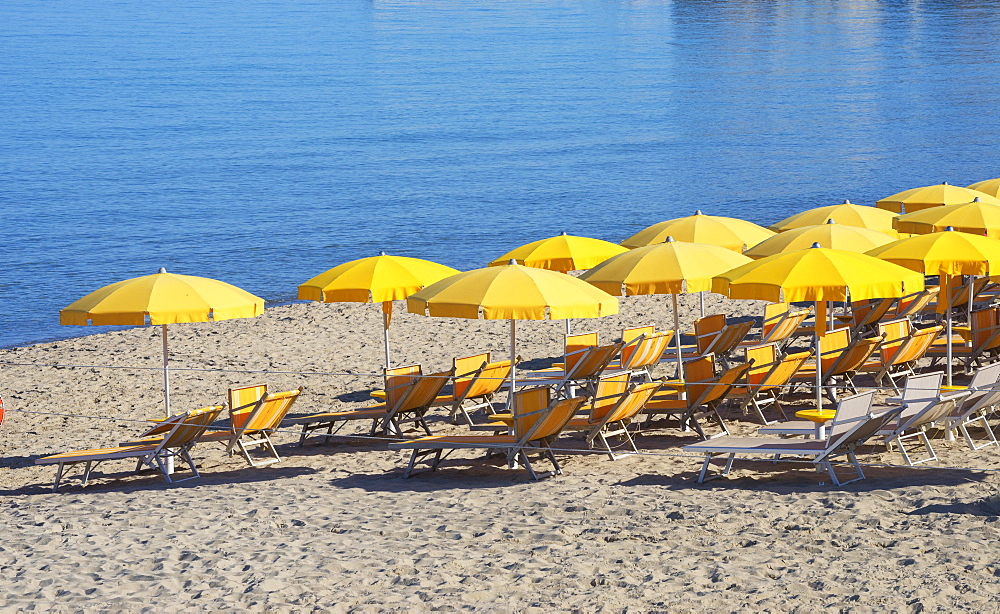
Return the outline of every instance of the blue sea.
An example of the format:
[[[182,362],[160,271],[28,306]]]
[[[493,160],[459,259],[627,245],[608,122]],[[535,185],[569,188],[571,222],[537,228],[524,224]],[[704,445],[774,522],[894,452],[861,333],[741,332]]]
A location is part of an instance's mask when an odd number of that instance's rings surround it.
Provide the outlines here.
[[[850,200],[865,204],[904,189],[946,181],[962,185],[1000,176],[1000,10],[988,0],[893,1],[861,0],[491,0],[411,1],[206,0],[82,1],[7,0],[0,5],[0,346],[19,345],[104,330],[58,326],[58,310],[99,286],[158,270],[223,279],[277,303],[294,299],[297,285],[328,267],[379,252],[427,258],[462,269],[477,268],[515,246],[564,231],[617,242],[652,223],[701,211],[769,224],[801,209]]]

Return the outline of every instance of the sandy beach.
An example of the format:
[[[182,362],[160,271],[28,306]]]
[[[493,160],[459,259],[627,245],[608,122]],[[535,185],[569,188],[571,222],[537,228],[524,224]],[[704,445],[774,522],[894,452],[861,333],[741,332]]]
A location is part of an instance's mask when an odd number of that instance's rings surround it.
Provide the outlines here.
[[[297,429],[285,428],[276,437],[283,462],[255,470],[214,443],[193,449],[203,477],[170,486],[154,471],[131,475],[132,461],[107,462],[95,471],[90,485],[81,490],[75,468],[59,493],[50,492],[55,468],[33,464],[40,455],[116,444],[143,431],[146,419],[162,414],[159,328],[140,328],[0,351],[0,392],[9,413],[0,431],[0,512],[5,520],[0,552],[4,611],[408,611],[810,612],[820,610],[860,612],[998,611],[1000,500],[997,496],[1000,448],[972,451],[962,442],[934,441],[941,458],[933,468],[901,468],[902,458],[879,447],[865,449],[867,480],[838,488],[807,466],[738,460],[731,477],[697,485],[700,460],[679,450],[697,436],[675,430],[644,431],[636,441],[647,454],[610,461],[605,455],[573,452],[585,446],[580,434],[560,438],[564,474],[537,483],[476,451],[453,454],[438,471],[403,480],[406,453],[388,451],[384,440],[354,436],[298,447]],[[230,385],[266,382],[273,391],[306,386],[293,415],[364,405],[382,367],[381,312],[372,304],[296,304],[270,308],[262,318],[170,326],[173,407],[177,412],[222,402]],[[447,368],[454,356],[489,350],[499,359],[508,354],[509,323],[425,317],[411,314],[398,302],[392,329],[394,363],[421,363],[426,370]],[[574,330],[601,330],[602,341],[615,339],[625,325],[672,326],[666,296],[623,299],[620,316],[574,321]],[[560,358],[563,323],[519,322],[518,353],[534,367]],[[723,309],[733,317],[760,316],[761,304],[709,296],[709,314]],[[683,296],[682,329],[697,315],[697,297]],[[752,434],[759,424],[729,415],[733,433]],[[436,433],[461,433],[437,410],[431,424]]]

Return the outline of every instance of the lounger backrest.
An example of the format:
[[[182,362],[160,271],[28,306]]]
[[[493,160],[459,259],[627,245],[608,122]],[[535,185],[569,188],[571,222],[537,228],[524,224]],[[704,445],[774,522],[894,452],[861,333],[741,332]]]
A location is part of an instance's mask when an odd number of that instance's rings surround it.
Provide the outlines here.
[[[742,379],[752,366],[752,360],[746,363],[737,365],[728,369],[721,374],[716,381],[707,386],[701,396],[691,405],[704,405],[710,403],[718,403],[727,396],[734,385],[741,379]]]
[[[619,422],[633,417],[643,410],[650,399],[661,387],[663,383],[657,382],[639,384],[629,391],[622,394],[610,413],[610,415],[603,416],[598,420],[591,419],[592,422],[604,420],[605,424]]]
[[[747,382],[752,387],[762,384],[765,380],[768,374],[777,364],[779,360],[779,351],[776,343],[769,343],[761,345],[747,348],[746,353],[746,359],[753,360],[754,366],[747,373]]]
[[[940,419],[950,414],[957,404],[964,398],[970,394],[967,390],[953,394],[943,395],[936,398],[915,400],[910,406],[902,408],[898,422],[897,433],[917,428]]]
[[[880,322],[878,326],[878,332],[884,336],[884,340],[880,348],[880,357],[883,365],[891,364],[893,357],[902,344],[909,336],[911,326],[909,320],[905,319],[899,319],[886,322]]]
[[[490,353],[486,352],[464,357],[458,357],[453,359],[453,364],[455,376],[453,383],[453,396],[457,399],[464,398],[465,393],[469,388],[481,375],[482,370],[490,363]]]
[[[918,314],[926,308],[928,304],[932,301],[937,291],[934,289],[926,289],[922,291],[903,297],[899,300],[895,314],[897,318],[909,318]]]
[[[930,348],[934,341],[940,334],[944,327],[942,326],[935,326],[926,328],[915,330],[908,341],[895,354],[892,359],[892,364],[901,364],[917,360],[923,357]]]
[[[972,392],[969,396],[962,400],[960,407],[955,410],[954,415],[966,416],[977,412],[984,409],[988,409],[1000,404],[1000,385],[993,386]]]
[[[715,315],[706,316],[695,321],[694,328],[696,339],[696,345],[699,353],[704,353],[708,352],[718,334],[725,328],[726,322],[726,318],[725,314],[713,314]]]
[[[857,426],[857,422],[868,415],[876,392],[872,390],[842,398],[838,401],[835,416],[829,427],[828,440],[831,446],[841,445],[835,440],[841,437],[854,427]]]
[[[689,399],[690,398],[700,396],[716,379],[714,354],[711,353],[683,362],[684,378]]]
[[[753,325],[753,321],[745,321],[728,325],[721,331],[713,343],[710,347],[711,351],[717,355],[727,355],[737,347],[744,339],[749,332]]]
[[[267,384],[254,384],[251,385],[229,388],[227,394],[231,424],[234,429],[242,427],[256,406],[258,401],[267,393]]]
[[[847,327],[831,331],[825,334],[820,336],[821,365],[824,373],[828,372],[841,355],[850,346],[850,331]]]
[[[486,365],[482,370],[478,378],[467,387],[465,399],[479,399],[496,393],[502,386],[510,375],[511,362],[508,360],[492,362]]]
[[[590,417],[591,422],[601,421],[619,402],[622,395],[626,393],[631,376],[628,370],[611,374],[604,375],[597,381],[596,394],[591,404]]]
[[[211,406],[191,411],[181,415],[179,420],[175,423],[173,428],[166,434],[157,449],[184,447],[196,441],[201,435],[218,417],[223,410],[223,405]]]
[[[446,384],[454,374],[453,370],[423,375],[413,382],[407,394],[394,406],[389,409],[398,413],[427,407],[433,402]]]
[[[523,437],[525,442],[537,441],[557,435],[573,417],[586,400],[586,396],[578,396],[556,401],[553,406],[542,412]]]
[[[896,299],[890,298],[884,299],[874,299],[852,303],[852,312],[854,328],[858,328],[871,325],[883,319],[890,310],[894,304]]]
[[[303,390],[303,386],[297,389],[273,394],[265,394],[257,403],[253,411],[242,427],[244,431],[270,431],[276,429],[282,420],[291,408]]]
[[[944,373],[940,371],[927,373],[910,375],[905,381],[904,388],[902,392],[901,399],[902,403],[905,404],[916,399],[923,399],[937,397],[940,393],[941,387],[944,377]]]
[[[759,392],[782,387],[788,384],[792,378],[802,367],[812,354],[812,350],[806,350],[801,352],[784,355],[771,371],[758,389]]]
[[[762,341],[771,342],[776,342],[783,341],[792,336],[795,332],[803,323],[809,314],[809,309],[800,309],[793,311],[789,311],[768,333],[763,336]]]
[[[624,343],[619,342],[611,344],[592,348],[591,351],[586,353],[571,371],[567,371],[567,377],[574,379],[594,377],[603,371],[619,353]]]
[[[986,387],[992,387],[1000,378],[1000,362],[997,362],[979,367],[973,374],[968,386],[969,389],[980,389]]]
[[[824,374],[835,375],[840,375],[854,372],[867,362],[868,358],[877,350],[883,341],[883,337],[879,337],[863,338],[855,340],[840,356],[836,362],[830,366],[829,370],[824,370]]]
[[[645,336],[647,337],[652,336],[655,332],[654,326],[640,326],[636,327],[624,328],[622,332],[622,340],[627,344],[641,336]]]
[[[410,386],[416,379],[420,377],[422,370],[420,365],[409,365],[392,368],[384,369],[384,373],[386,397],[386,407],[392,407],[399,403],[399,402],[408,391]]]
[[[975,310],[971,313],[970,326],[970,334],[973,348],[980,348],[985,346],[988,341],[992,341],[997,331],[997,311],[994,307],[985,309]]]
[[[789,313],[789,303],[780,302],[782,303],[770,303],[765,305],[762,326],[762,331],[761,335],[762,339],[766,338],[772,329]]]
[[[551,388],[545,386],[521,389],[514,394],[513,412],[514,431],[517,436],[528,432],[541,415],[551,404]]]
[[[962,285],[952,290],[952,298],[950,304],[953,308],[967,305],[969,301],[970,289],[971,286],[973,297],[977,296],[986,286],[991,280],[987,277],[978,277],[969,282]],[[953,279],[961,279],[959,276]]]
[[[599,334],[596,330],[588,332],[566,335],[565,340],[565,346],[564,367],[566,374],[574,368],[578,361],[585,357],[588,349],[599,345]]]
[[[636,344],[623,346],[621,351],[622,367],[628,369],[640,369],[658,363],[673,337],[673,330],[641,337]]]

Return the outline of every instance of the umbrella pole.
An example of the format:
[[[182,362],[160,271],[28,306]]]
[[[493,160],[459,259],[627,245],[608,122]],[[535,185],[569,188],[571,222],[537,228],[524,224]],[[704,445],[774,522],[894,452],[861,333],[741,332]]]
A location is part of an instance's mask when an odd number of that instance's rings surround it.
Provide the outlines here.
[[[683,384],[684,376],[682,366],[682,348],[680,339],[681,335],[679,325],[677,294],[672,294],[671,296],[672,300],[673,322],[675,334],[674,335],[676,350],[676,360],[677,370],[676,379],[680,380]]]
[[[822,355],[820,343],[821,336],[825,334],[825,329],[827,306],[827,301],[817,301],[815,305],[816,313],[814,330],[816,353],[816,409],[822,409]]]
[[[699,294],[700,318],[705,318],[705,291],[700,291]]]
[[[389,336],[390,320],[391,302],[383,302],[383,310],[384,341],[385,363],[385,369],[391,369]]]
[[[169,387],[168,353],[167,324],[162,324],[162,341],[163,355],[162,359],[163,369],[164,394],[165,410],[165,415],[168,419],[171,415]]]
[[[510,391],[508,395],[506,410],[513,415],[514,407],[514,393],[516,382],[516,376],[515,372],[516,368],[515,360],[516,348],[516,320],[512,319],[510,321],[510,362],[511,366],[510,371]]]
[[[565,333],[568,337],[571,333],[571,320],[567,318],[565,321]]]
[[[166,416],[168,419],[171,415],[169,387],[167,325],[163,323],[162,328],[163,366],[164,393],[165,409]],[[174,471],[173,454],[168,454],[164,460],[164,474],[171,475]]]
[[[950,303],[950,275],[940,275],[939,281],[940,285],[939,296],[939,303],[944,305],[946,317],[946,385],[952,385],[952,311]]]

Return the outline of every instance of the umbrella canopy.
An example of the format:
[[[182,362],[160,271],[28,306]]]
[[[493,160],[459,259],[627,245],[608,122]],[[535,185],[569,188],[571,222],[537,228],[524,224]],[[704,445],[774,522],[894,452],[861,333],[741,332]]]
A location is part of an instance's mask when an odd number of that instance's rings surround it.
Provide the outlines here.
[[[823,247],[858,252],[865,252],[876,247],[892,242],[893,238],[879,231],[839,224],[830,219],[826,223],[787,230],[763,241],[745,252],[745,256],[757,259],[785,252],[808,248],[817,242]]]
[[[637,248],[609,260],[581,275],[581,279],[612,295],[621,296],[663,294],[671,294],[677,351],[678,377],[682,375],[679,326],[676,294],[711,290],[713,276],[753,261],[749,258],[721,246],[677,241],[668,236],[664,243]]]
[[[720,246],[677,241],[669,236],[666,242],[634,249],[611,259],[581,275],[579,279],[585,281],[610,294],[617,296],[664,294],[677,294],[711,290],[713,276],[753,261],[749,258]]]
[[[865,254],[816,246],[812,248],[783,253],[763,258],[718,275],[713,280],[713,291],[733,298],[764,300],[775,302],[815,301],[819,302],[836,301],[857,300],[900,297],[924,289],[923,275]]]
[[[974,190],[982,192],[994,197],[1000,198],[1000,178],[993,179],[977,182],[966,187]]]
[[[393,300],[401,300],[431,284],[458,273],[456,269],[429,261],[410,257],[390,256],[382,252],[377,256],[364,258],[344,263],[315,276],[298,287],[298,299],[328,302],[381,302],[383,314],[383,335],[386,369],[391,367],[389,336]]]
[[[298,299],[330,302],[383,302],[403,299],[431,284],[459,272],[451,267],[416,258],[397,256],[388,256],[383,251],[380,255],[347,262],[321,273],[298,286]]]
[[[159,273],[125,280],[100,288],[79,299],[60,311],[60,325],[142,325],[146,324],[159,325],[252,317],[263,314],[264,300],[230,284],[212,279],[185,275],[170,274],[161,268]]]
[[[60,311],[60,324],[73,325],[142,325],[147,322],[152,325],[162,325],[164,396],[166,415],[170,414],[167,325],[174,323],[204,322],[258,316],[264,312],[264,300],[228,283],[206,278],[168,273],[162,267],[157,274],[129,279],[106,286],[84,296]]]
[[[924,289],[924,275],[864,254],[821,247],[816,243],[812,248],[782,253],[744,265],[715,277],[713,281],[713,290],[733,298],[766,300],[776,302],[812,301],[816,302],[815,332],[814,341],[817,354],[816,367],[816,397],[817,409],[822,406],[822,361],[820,357],[820,336],[825,333],[826,307],[828,301],[838,301],[901,297]]]
[[[524,266],[512,261],[506,265],[479,269],[451,276],[433,284],[409,297],[407,301],[408,311],[424,315],[473,319],[509,319],[511,328],[510,349],[510,394],[507,401],[510,406],[516,382],[516,320],[523,319],[537,320],[548,319],[599,317],[618,313],[618,299],[574,277],[557,272]]]
[[[1000,273],[1000,241],[986,237],[962,232],[945,231],[913,236],[869,250],[866,254],[926,275],[987,275]]]
[[[902,215],[895,221],[898,231],[919,234],[938,232],[950,227],[962,232],[989,236],[993,238],[1000,238],[1000,201],[996,204],[992,204],[987,201],[990,197],[982,194],[971,202],[933,208]]]
[[[618,302],[614,297],[574,277],[556,272],[513,264],[479,269],[451,276],[433,284],[409,297],[407,303],[409,312],[434,316],[479,319],[528,319],[532,320],[599,317],[618,313]]]
[[[646,228],[621,242],[622,246],[633,248],[662,243],[669,235],[678,241],[717,245],[740,253],[750,246],[755,245],[775,234],[771,231],[756,224],[735,218],[705,215],[699,210],[695,215],[661,222]]]
[[[882,246],[869,251],[869,255],[926,275],[941,275],[941,290],[939,305],[948,305],[948,277],[952,275],[987,275],[1000,271],[1000,241],[982,236],[949,230],[942,232],[918,235]],[[947,371],[949,385],[952,377],[951,343],[952,311],[947,309]],[[969,300],[970,310],[973,303]]]
[[[846,200],[842,204],[818,207],[795,214],[768,227],[771,230],[779,233],[802,227],[824,224],[830,219],[834,219],[838,224],[868,229],[881,232],[895,239],[899,238],[898,233],[893,227],[893,221],[896,216],[893,212],[869,206],[858,205]]]
[[[876,202],[876,207],[899,213],[905,211],[911,213],[921,210],[940,206],[964,203],[968,203],[978,196],[982,197],[984,193],[968,188],[943,183],[938,185],[927,186],[906,190],[880,200]],[[1000,205],[1000,200],[987,196],[991,204]]]
[[[589,269],[616,255],[627,252],[627,248],[602,240],[586,237],[563,234],[530,243],[517,248],[489,263],[491,267],[508,265],[511,259],[519,264],[530,267],[565,272]]]

